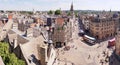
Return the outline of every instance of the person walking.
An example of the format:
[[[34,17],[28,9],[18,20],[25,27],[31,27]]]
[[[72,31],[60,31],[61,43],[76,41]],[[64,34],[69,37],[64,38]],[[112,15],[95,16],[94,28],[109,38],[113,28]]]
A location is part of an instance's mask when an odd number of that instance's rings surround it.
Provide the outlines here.
[[[88,59],[90,59],[90,55],[89,53]]]

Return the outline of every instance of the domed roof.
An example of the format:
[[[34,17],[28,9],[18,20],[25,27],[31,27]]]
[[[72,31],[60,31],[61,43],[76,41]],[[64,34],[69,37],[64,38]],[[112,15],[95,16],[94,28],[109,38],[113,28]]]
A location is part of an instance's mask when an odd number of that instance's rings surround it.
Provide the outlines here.
[[[118,13],[114,13],[113,16],[113,18],[117,18],[119,16]]]

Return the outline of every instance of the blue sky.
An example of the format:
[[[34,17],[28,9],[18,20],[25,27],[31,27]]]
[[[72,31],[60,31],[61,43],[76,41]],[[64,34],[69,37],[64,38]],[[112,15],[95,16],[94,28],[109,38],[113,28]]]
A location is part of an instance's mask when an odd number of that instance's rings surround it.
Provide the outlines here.
[[[77,10],[108,10],[112,9],[110,10],[115,10],[119,11],[120,9],[120,0],[0,0],[0,10],[28,10],[32,11],[33,9],[42,11],[43,10],[54,10],[62,8],[60,9],[65,10],[69,10],[70,8],[71,3],[72,1],[74,5],[74,9]]]

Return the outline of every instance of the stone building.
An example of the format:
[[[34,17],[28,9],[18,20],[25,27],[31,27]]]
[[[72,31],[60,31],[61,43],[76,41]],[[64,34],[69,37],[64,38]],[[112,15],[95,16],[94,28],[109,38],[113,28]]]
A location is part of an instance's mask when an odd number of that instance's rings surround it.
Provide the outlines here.
[[[61,46],[66,45],[66,43],[70,42],[72,35],[71,26],[70,19],[66,17],[62,18],[64,17],[59,17],[55,19],[53,23],[52,21],[52,25],[49,27],[48,31],[48,35],[49,39],[53,41],[55,47],[63,47]]]
[[[31,38],[29,37],[33,38],[31,37],[37,37],[41,35],[41,28],[35,27],[33,28],[28,28],[25,34],[25,36]]]
[[[14,52],[17,57],[21,59],[24,59],[22,52],[20,48],[20,45],[18,44],[23,44],[27,42],[28,42],[28,40],[19,35],[14,32],[14,31],[10,30],[8,33],[6,42],[7,41],[9,44],[9,48],[10,52]]]
[[[57,46],[58,44],[58,46],[62,44],[60,43],[65,43],[65,31],[64,22],[64,18],[56,18],[55,23],[55,27],[53,29],[52,37],[53,43],[56,43],[53,45]]]
[[[82,19],[82,23],[85,30],[89,30],[90,26],[90,21],[89,17],[85,16],[85,18],[83,15]]]
[[[39,46],[38,44],[38,50],[39,54],[38,52],[39,58],[40,59],[42,60],[40,60],[41,64],[42,65],[53,65],[56,57],[56,53],[52,44],[50,43],[48,43],[48,46]]]
[[[116,33],[115,37],[116,41],[115,48],[115,53],[118,57],[120,60],[120,18],[119,21]]]
[[[30,18],[21,18],[23,19],[18,19],[18,29],[21,31],[26,31],[29,27],[30,29],[30,26],[33,22],[34,24],[34,19]]]
[[[8,22],[8,18],[4,17],[0,17],[0,28],[1,28]]]
[[[41,26],[45,25],[44,24],[44,21],[40,18],[35,18],[35,22]]]
[[[12,29],[16,29],[17,31],[18,27],[18,24],[17,19],[15,19],[13,20]]]
[[[56,57],[56,53],[52,44],[53,43],[44,42],[45,40],[42,35],[35,38],[29,40],[28,38],[21,36],[15,32],[11,30],[10,30],[7,36],[10,47],[10,51],[15,53],[17,57],[25,61],[26,63],[26,65],[53,65]]]
[[[95,38],[99,39],[103,39],[107,38],[112,37],[115,35],[116,27],[116,23],[118,20],[116,16],[115,19],[112,15],[112,17],[106,17],[108,16],[104,17],[105,16],[100,17],[99,15],[96,17],[91,17],[90,22],[90,32]]]
[[[73,3],[72,1],[70,9],[70,15],[69,22],[70,26],[69,24],[70,30],[69,28],[70,33],[71,37],[70,35],[72,41],[74,29],[75,23],[75,16]]]
[[[27,20],[26,22],[21,21],[19,22],[18,23],[18,30],[22,31],[26,31],[30,26],[30,25]]]

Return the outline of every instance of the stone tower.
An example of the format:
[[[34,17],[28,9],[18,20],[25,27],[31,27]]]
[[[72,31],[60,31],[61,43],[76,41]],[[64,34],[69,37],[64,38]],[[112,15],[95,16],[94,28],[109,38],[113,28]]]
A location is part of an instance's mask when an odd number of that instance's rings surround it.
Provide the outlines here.
[[[73,9],[73,2],[72,2],[70,10],[72,13]]]
[[[72,41],[74,29],[75,21],[74,8],[73,10],[74,6],[73,8],[73,2],[71,3],[70,12],[70,16],[69,20],[70,24],[69,27],[70,25],[70,37]]]
[[[74,15],[74,11],[73,7],[74,9],[73,5],[73,1],[71,4],[70,10],[70,14],[72,17],[73,19]]]

